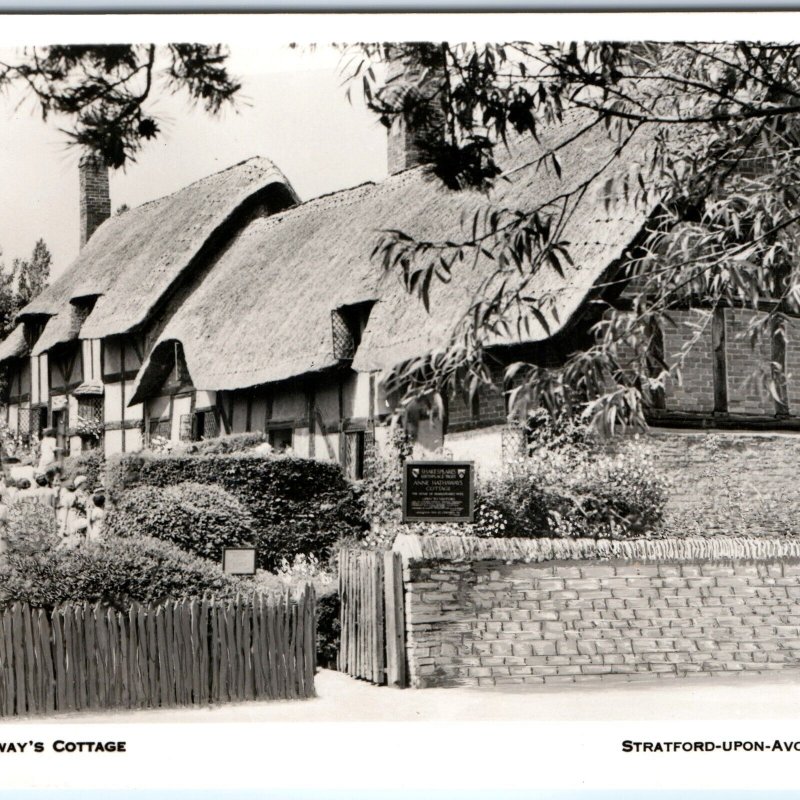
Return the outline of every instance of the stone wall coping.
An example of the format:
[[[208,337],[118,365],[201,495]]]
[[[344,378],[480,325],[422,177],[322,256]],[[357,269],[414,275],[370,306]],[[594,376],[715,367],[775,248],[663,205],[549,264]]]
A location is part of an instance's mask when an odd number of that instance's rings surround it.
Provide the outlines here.
[[[545,538],[492,538],[445,536],[426,536],[399,534],[393,543],[393,551],[400,553],[404,564],[422,561],[468,562],[493,561],[532,563],[548,561],[599,561],[618,560],[649,563],[710,561],[756,561],[782,559],[787,560],[800,559],[800,538],[716,535],[708,537],[674,537],[658,539],[613,540],[609,539]]]

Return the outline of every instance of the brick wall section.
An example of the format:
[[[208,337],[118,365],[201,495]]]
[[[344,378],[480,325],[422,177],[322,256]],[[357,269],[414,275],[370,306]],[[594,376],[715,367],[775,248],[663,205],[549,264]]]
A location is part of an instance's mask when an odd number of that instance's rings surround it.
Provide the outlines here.
[[[111,208],[109,188],[108,168],[100,159],[91,155],[85,155],[79,160],[80,217],[80,246],[84,245],[96,230],[111,214]]]
[[[483,384],[479,387],[477,401],[477,416],[473,414],[473,410],[465,400],[463,392],[454,392],[448,399],[448,429],[452,431],[462,430],[473,427],[501,424],[505,422],[507,418],[505,399],[503,388],[504,368],[499,365],[491,365],[492,385]]]
[[[544,683],[648,679],[722,673],[729,676],[800,668],[800,563],[792,562],[638,564],[633,562],[512,564],[492,560],[472,563],[413,561],[405,567],[407,640],[411,684],[415,687]]]
[[[755,312],[738,309],[725,309],[726,331],[726,369],[727,375],[728,409],[731,413],[776,415],[776,407],[774,399],[762,385],[759,370],[771,364],[771,341],[768,335],[760,337],[754,349],[751,345],[747,331]]]
[[[770,534],[782,535],[796,533],[800,512],[800,482],[797,477],[800,466],[800,433],[744,433],[724,431],[705,433],[654,428],[641,440],[648,450],[650,459],[658,472],[668,478],[671,484],[665,511],[665,528],[678,536],[687,534],[712,535],[716,533],[761,535]],[[626,437],[615,437],[607,442],[608,450],[615,451],[626,441]]]
[[[667,409],[691,412],[712,412],[714,408],[713,355],[712,335],[710,313],[706,311],[690,310],[677,310],[669,312],[674,324],[666,322],[663,329],[664,352],[667,363],[673,363],[676,357],[697,332],[696,326],[705,324],[699,337],[685,360],[681,373],[681,383],[669,382],[665,393]]]
[[[786,370],[789,410],[792,415],[800,415],[800,320],[792,318],[785,321],[786,343]]]

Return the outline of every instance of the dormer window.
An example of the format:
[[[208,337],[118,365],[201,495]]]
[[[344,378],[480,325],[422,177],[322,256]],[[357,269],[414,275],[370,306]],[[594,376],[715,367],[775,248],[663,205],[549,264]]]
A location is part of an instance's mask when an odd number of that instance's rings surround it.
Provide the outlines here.
[[[29,314],[19,318],[23,325],[23,330],[28,350],[32,349],[42,333],[49,317],[48,315],[40,314]]]
[[[98,294],[88,294],[71,298],[70,303],[72,307],[74,316],[79,325],[82,325],[93,309],[99,296]]]
[[[348,360],[353,358],[360,344],[369,319],[370,313],[374,305],[374,301],[367,301],[343,306],[331,311],[333,348],[333,354],[336,359]]]

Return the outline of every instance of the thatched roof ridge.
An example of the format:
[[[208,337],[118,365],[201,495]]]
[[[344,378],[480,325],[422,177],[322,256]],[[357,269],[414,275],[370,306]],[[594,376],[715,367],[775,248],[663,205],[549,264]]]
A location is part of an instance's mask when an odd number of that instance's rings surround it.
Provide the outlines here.
[[[18,324],[4,340],[0,344],[0,363],[8,360],[25,356],[29,354],[29,350],[24,333],[24,328],[22,324]]]
[[[628,540],[579,538],[486,538],[470,536],[424,536],[400,534],[395,539],[393,550],[400,553],[405,563],[424,561],[465,563],[479,561],[502,561],[508,563],[536,563],[548,561],[621,560],[650,563],[709,561],[752,561],[800,559],[800,540],[789,537],[747,536],[679,537]]]
[[[341,306],[371,300],[377,300],[353,363],[355,370],[383,370],[400,361],[445,346],[452,331],[497,265],[485,258],[459,265],[447,286],[434,281],[431,292],[431,313],[406,293],[396,273],[386,275],[372,254],[382,230],[399,229],[418,239],[445,240],[464,237],[475,212],[490,207],[526,208],[545,202],[580,185],[608,160],[614,161],[615,144],[599,125],[559,152],[563,170],[561,178],[537,163],[550,148],[571,138],[586,122],[585,116],[573,115],[561,127],[543,132],[539,144],[528,139],[506,156],[507,179],[498,182],[490,197],[475,191],[450,192],[423,167],[396,174],[377,184],[367,184],[313,200],[266,219],[257,219],[241,232],[168,320],[158,340],[175,339],[183,344],[187,365],[196,387],[207,389],[238,389],[286,379],[336,364],[331,331],[331,311]],[[575,265],[562,275],[546,267],[537,276],[537,290],[555,296],[558,315],[546,331],[535,319],[520,341],[541,341],[569,322],[601,275],[623,254],[642,227],[650,209],[607,210],[600,193],[606,177],[592,185],[564,230]],[[617,173],[629,169],[630,160],[643,160],[649,137],[637,134],[622,159],[611,168]]]
[[[148,202],[111,217],[99,227],[73,264],[47,289],[23,309],[20,316],[43,314],[51,316],[36,348],[40,352],[76,336],[71,299],[96,295],[97,301],[79,331],[82,338],[98,338],[124,333],[142,324],[154,308],[211,239],[235,216],[246,213],[248,202],[263,199],[283,207],[298,200],[284,175],[267,159],[256,156],[198,181],[168,196]],[[267,195],[276,186],[274,200]]]

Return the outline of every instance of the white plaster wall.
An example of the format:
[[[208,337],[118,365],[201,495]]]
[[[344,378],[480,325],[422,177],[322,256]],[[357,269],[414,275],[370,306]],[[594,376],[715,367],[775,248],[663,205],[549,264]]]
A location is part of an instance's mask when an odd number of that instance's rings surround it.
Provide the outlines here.
[[[264,431],[266,418],[267,406],[267,402],[265,396],[253,397],[251,411],[251,431]]]
[[[137,452],[143,448],[143,437],[142,432],[139,428],[125,429],[125,438],[126,452]]]
[[[96,380],[101,379],[102,372],[101,357],[101,340],[97,339],[92,339],[90,345],[90,352],[91,358],[90,369],[91,379]],[[84,380],[88,379],[85,376]]]
[[[318,430],[315,435],[315,458],[324,461],[338,461],[338,433],[330,433],[323,436]]]
[[[295,428],[293,434],[292,449],[295,455],[302,457],[309,457],[309,428]]]
[[[40,402],[40,383],[39,379],[40,375],[38,360],[38,357],[31,356],[30,361],[31,387],[31,403],[36,404]]]
[[[103,359],[104,357],[104,372],[111,374],[119,373],[122,369],[120,358],[121,352],[119,345],[117,341],[110,341],[105,344]],[[85,341],[82,345],[86,345]]]
[[[176,396],[173,400],[171,434],[170,439],[175,442],[180,441],[180,430],[181,416],[188,415],[191,413],[191,396]],[[126,437],[126,449],[127,447],[127,435]]]
[[[104,389],[104,400],[103,405],[104,421],[109,422],[120,421],[121,417],[122,396],[121,393],[122,389],[120,383],[106,383]]]
[[[195,394],[196,398],[195,405],[196,403],[196,408],[205,408],[214,407],[216,404],[216,391],[201,390],[197,390]]]
[[[337,424],[339,421],[339,404],[338,385],[329,383],[318,385],[315,390],[315,399],[316,407],[326,424]]]
[[[232,427],[232,433],[241,433],[246,431],[247,413],[247,398],[244,396],[234,396],[233,404]]]
[[[485,475],[498,471],[502,466],[502,432],[504,425],[447,434],[445,438],[444,449],[452,454],[453,460],[464,460],[475,461],[478,474]]]
[[[104,442],[104,450],[106,455],[109,455],[122,452],[122,432],[118,430],[105,431]]]
[[[427,457],[443,447],[444,443],[444,438],[442,432],[442,420],[438,419],[426,419],[420,420],[417,429],[414,445],[414,453],[415,457]]]
[[[148,419],[165,419],[169,417],[169,408],[170,400],[169,396],[158,396],[160,397],[149,398],[147,401],[147,406],[146,413]]]
[[[345,414],[347,417],[366,418],[370,415],[370,382],[368,373],[353,373],[348,379],[345,385]]]
[[[281,420],[300,419],[306,417],[306,401],[305,394],[298,390],[293,390],[276,394],[273,399],[273,409],[272,418],[277,421]]]

